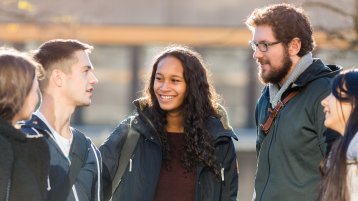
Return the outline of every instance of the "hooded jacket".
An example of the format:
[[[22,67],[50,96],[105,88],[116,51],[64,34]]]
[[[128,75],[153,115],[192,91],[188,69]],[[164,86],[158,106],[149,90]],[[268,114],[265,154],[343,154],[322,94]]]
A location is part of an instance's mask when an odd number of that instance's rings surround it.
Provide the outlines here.
[[[87,143],[87,152],[85,160],[81,169],[80,170],[72,187],[69,191],[66,201],[102,201],[101,172],[101,156],[98,150],[94,145],[89,138],[86,138]],[[49,176],[51,191],[62,185],[65,177],[67,177],[70,167],[70,160],[65,156],[60,148],[57,144],[50,129],[48,127],[40,118],[33,114],[31,120],[27,121],[22,127],[22,131],[31,135],[40,134],[44,135],[50,151],[50,172]],[[78,135],[85,135],[72,128],[73,138],[69,154],[72,161],[80,152],[77,145],[80,138]]]
[[[137,108],[137,112],[132,121],[132,128],[137,130],[140,134],[137,144],[131,159],[131,163],[127,168],[118,187],[114,193],[112,201],[153,201],[159,176],[162,163],[162,148],[151,121],[144,115],[141,109]],[[195,193],[196,201],[228,201],[237,199],[238,181],[238,175],[236,155],[234,145],[231,138],[237,139],[235,134],[227,123],[226,113],[224,118],[211,117],[205,121],[209,132],[215,140],[215,154],[222,169],[222,180],[217,179],[211,171],[201,163],[196,170],[196,186]],[[99,149],[103,157],[103,173],[104,193],[105,201],[111,196],[112,184],[118,165],[119,158],[123,144],[123,137],[128,130],[128,125],[131,118],[128,118],[122,122],[118,126]]]
[[[0,120],[0,196],[0,200],[5,201],[46,201],[48,189],[49,159],[49,152],[48,147],[42,135],[37,135],[29,136],[16,129],[10,124],[1,119]]]
[[[255,181],[255,190],[254,201],[312,201],[316,199],[317,193],[317,188],[321,178],[319,168],[320,163],[327,151],[327,142],[331,139],[326,139],[328,135],[323,123],[325,119],[321,102],[330,92],[330,81],[341,69],[341,67],[331,65],[325,66],[320,59],[314,59],[314,61],[297,79],[286,91],[283,95],[282,99],[292,91],[298,91],[298,94],[291,99],[281,110],[278,114],[271,127],[269,132],[266,136],[260,127],[269,116],[268,110],[271,106],[269,98],[269,90],[268,86],[265,87],[262,94],[257,103],[255,113],[257,129],[257,139],[256,143],[257,159],[257,169]]]

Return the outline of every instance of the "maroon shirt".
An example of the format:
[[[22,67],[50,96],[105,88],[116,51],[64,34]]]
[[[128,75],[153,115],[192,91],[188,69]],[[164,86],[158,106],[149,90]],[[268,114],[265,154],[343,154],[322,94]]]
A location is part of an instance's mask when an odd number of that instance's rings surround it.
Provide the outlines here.
[[[169,170],[164,164],[160,170],[160,174],[154,199],[154,201],[195,201],[195,174],[186,170],[180,161],[181,153],[184,140],[184,133],[168,133],[168,141],[170,142],[172,150],[172,159],[169,164]]]

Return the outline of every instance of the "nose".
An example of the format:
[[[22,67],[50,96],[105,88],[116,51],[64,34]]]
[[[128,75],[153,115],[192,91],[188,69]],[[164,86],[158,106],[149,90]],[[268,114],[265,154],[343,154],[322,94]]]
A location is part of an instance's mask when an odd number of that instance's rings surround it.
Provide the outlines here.
[[[254,51],[253,55],[253,59],[257,59],[262,57],[263,55],[263,53],[258,49],[260,48],[256,48]]]
[[[160,86],[160,90],[164,91],[169,89],[169,82],[167,81],[163,81],[165,82],[162,82]]]
[[[98,83],[98,79],[97,78],[93,72],[91,72],[90,79],[90,83],[93,84],[93,85]]]
[[[321,101],[321,105],[324,107],[328,104],[327,103],[328,96]]]

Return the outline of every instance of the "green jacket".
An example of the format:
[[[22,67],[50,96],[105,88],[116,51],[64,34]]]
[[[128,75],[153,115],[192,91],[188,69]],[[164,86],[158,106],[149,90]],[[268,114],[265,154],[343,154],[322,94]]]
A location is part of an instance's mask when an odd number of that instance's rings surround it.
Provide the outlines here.
[[[259,125],[264,123],[269,114],[267,109],[272,106],[269,101],[269,90],[268,86],[265,87],[262,94],[257,103],[255,113],[257,129],[257,139],[256,143],[257,159],[257,170],[255,180],[255,186],[254,201],[315,201],[317,189],[320,179],[319,163],[323,158],[326,152],[327,146],[325,137],[326,129],[323,124],[324,120],[324,115],[321,100],[325,98],[330,92],[330,81],[342,68],[334,65],[325,66],[320,59],[315,59],[313,63],[306,69],[283,95],[283,99],[289,92],[299,90],[298,94],[289,101],[281,110],[272,125],[268,134],[264,135]]]

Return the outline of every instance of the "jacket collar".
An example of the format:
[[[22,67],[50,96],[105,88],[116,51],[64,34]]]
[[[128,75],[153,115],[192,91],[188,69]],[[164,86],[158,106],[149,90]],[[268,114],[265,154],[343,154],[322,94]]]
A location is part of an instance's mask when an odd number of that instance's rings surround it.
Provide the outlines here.
[[[297,79],[293,84],[292,87],[302,87],[306,85],[310,82],[319,78],[324,77],[333,77],[337,74],[342,70],[342,67],[341,67],[337,65],[325,65],[321,60],[316,58],[313,62]]]
[[[34,129],[43,131],[45,131],[41,133],[52,134],[51,130],[48,127],[39,117],[34,114],[33,114],[30,120],[25,123],[26,126],[34,128]]]
[[[17,129],[13,127],[10,123],[6,121],[1,118],[0,119],[0,134],[8,138],[12,138],[17,140],[24,141],[26,140],[26,135],[21,132]]]

